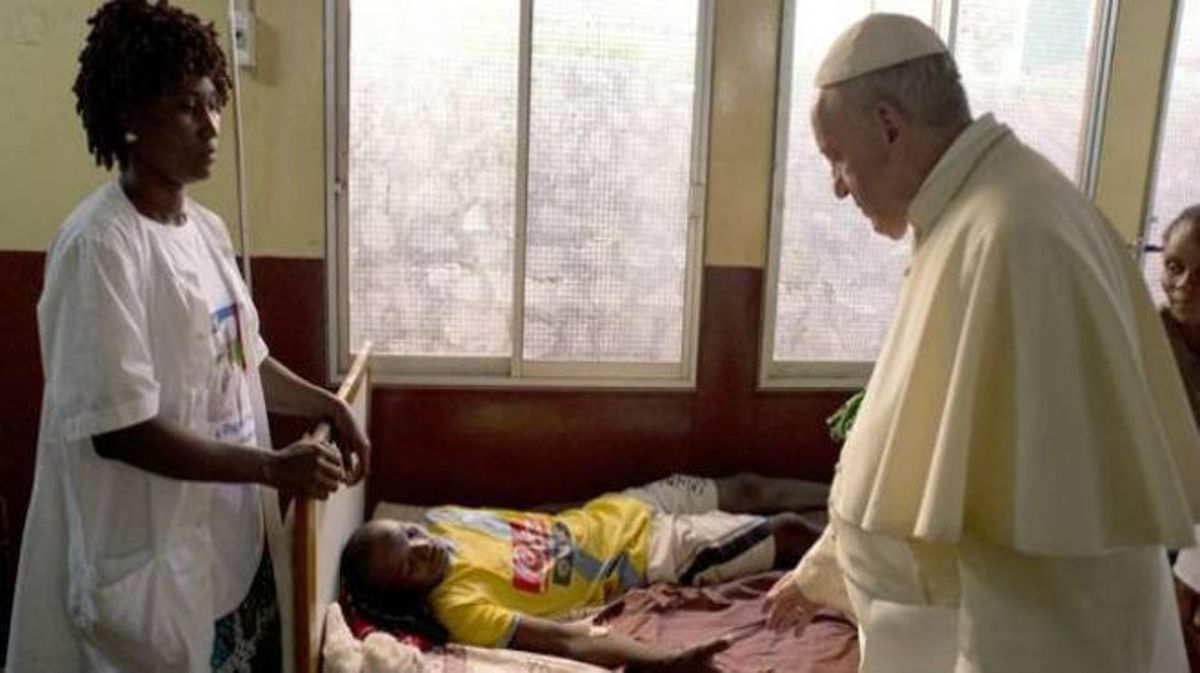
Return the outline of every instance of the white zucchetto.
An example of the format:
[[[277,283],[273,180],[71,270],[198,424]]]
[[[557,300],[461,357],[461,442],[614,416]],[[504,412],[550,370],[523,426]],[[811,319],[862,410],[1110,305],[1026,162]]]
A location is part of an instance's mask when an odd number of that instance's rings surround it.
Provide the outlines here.
[[[854,24],[837,38],[822,61],[815,78],[815,86],[823,88],[923,56],[948,52],[946,45],[934,30],[916,18],[906,15],[886,13],[874,13]]]

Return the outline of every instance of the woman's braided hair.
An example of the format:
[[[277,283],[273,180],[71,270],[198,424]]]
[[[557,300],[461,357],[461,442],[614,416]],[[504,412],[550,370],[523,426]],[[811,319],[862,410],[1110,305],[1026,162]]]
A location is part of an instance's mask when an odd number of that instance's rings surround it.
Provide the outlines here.
[[[88,149],[100,166],[111,168],[115,162],[123,167],[126,157],[124,122],[128,114],[154,101],[187,77],[209,77],[223,106],[227,101],[232,86],[214,25],[162,0],[156,3],[145,0],[109,0],[87,20],[91,28],[79,58],[80,69],[73,87],[77,100],[76,109],[81,118],[87,137]]]

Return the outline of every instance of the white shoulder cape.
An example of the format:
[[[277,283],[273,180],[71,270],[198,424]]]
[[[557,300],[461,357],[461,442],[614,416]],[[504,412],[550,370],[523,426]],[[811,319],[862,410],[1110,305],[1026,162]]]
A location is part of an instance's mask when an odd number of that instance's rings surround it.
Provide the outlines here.
[[[926,179],[909,213],[917,239],[897,312],[843,453],[830,504],[840,518],[873,533],[952,543],[967,532],[1028,553],[1081,555],[1140,545],[1187,546],[1193,544],[1192,524],[1200,510],[1200,439],[1158,317],[1135,263],[1106,219],[1057,170],[988,116],[966,129]]]

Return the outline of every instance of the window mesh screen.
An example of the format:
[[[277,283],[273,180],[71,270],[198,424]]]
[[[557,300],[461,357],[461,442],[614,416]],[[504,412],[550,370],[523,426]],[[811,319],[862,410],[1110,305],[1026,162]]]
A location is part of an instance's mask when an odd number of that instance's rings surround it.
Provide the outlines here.
[[[1094,48],[1096,0],[1056,0],[1052,2],[1024,0],[960,0],[955,53],[974,113],[995,112],[997,119],[1013,128],[1019,137],[1054,162],[1065,175],[1075,177],[1086,116],[1089,76]]]
[[[929,1],[884,3],[861,0],[832,4],[797,2],[795,17],[785,191],[777,278],[774,359],[789,361],[872,361],[891,318],[910,246],[880,237],[850,199],[838,202],[833,193],[829,166],[817,149],[810,122],[811,105],[815,96],[813,81],[817,67],[834,39],[850,24],[873,11],[901,12],[931,21]]]
[[[1180,22],[1177,28],[1177,42],[1169,80],[1168,96],[1163,124],[1160,134],[1158,164],[1155,176],[1155,188],[1144,242],[1155,245],[1162,244],[1162,230],[1186,207],[1200,202],[1200,151],[1200,70],[1200,3],[1195,0],[1181,0]],[[1161,288],[1161,254],[1153,253],[1145,256],[1143,265],[1152,294],[1161,302],[1164,298]]]
[[[698,10],[696,0],[622,1],[539,0],[534,6],[532,55],[524,358],[535,360],[678,362],[681,358]]]
[[[349,177],[349,310],[351,344],[371,339],[378,353],[416,355],[509,355],[511,324],[519,9],[517,0],[354,0],[350,6]]]
[[[811,80],[831,41],[849,25],[871,11],[889,11],[909,14],[931,23],[936,2],[929,0],[886,2],[861,0],[835,3],[796,2],[784,201],[775,300],[774,361],[860,362],[873,360],[890,323],[911,244],[890,241],[875,233],[850,198],[840,203],[833,195],[829,166],[815,146],[810,123],[811,105],[816,93]],[[1097,0],[960,0],[956,53],[974,115],[994,110],[999,120],[1010,125],[1021,138],[1047,155],[1068,175],[1074,175],[1088,106],[1087,98]]]

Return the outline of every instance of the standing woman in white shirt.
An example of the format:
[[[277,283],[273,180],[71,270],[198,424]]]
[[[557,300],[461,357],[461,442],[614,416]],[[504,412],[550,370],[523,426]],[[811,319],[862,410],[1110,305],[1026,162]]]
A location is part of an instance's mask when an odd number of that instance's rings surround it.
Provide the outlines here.
[[[186,196],[186,186],[207,178],[216,155],[221,110],[230,94],[230,81],[214,27],[165,1],[109,0],[92,17],[74,89],[90,152],[99,165],[118,168],[118,176],[85,198],[64,222],[49,251],[38,319],[45,384],[35,479],[21,552],[8,653],[9,673],[104,671],[266,671],[279,668],[279,621],[270,555],[266,549],[259,485],[320,498],[362,478],[369,461],[369,443],[346,406],[326,391],[303,381],[270,356],[260,336],[257,313],[236,268],[231,243],[221,219]],[[305,440],[271,451],[266,410],[331,421],[339,446]]]

